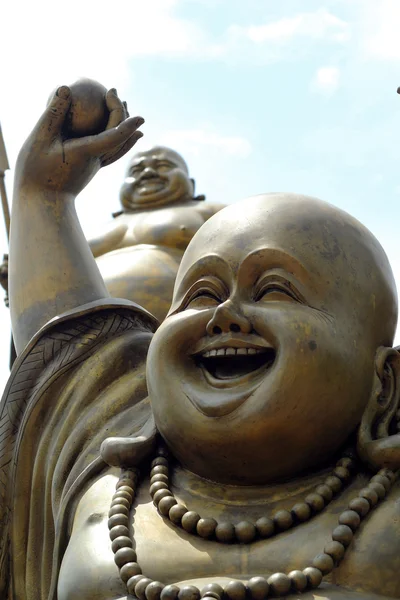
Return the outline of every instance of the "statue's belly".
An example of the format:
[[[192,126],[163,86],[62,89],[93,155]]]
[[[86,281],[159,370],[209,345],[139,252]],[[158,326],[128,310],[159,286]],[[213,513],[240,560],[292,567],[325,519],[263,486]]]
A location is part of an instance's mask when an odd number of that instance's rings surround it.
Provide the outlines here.
[[[172,248],[141,244],[141,245],[118,249],[97,258],[97,263],[108,290],[112,297],[117,297],[131,300],[142,306],[162,321],[170,308],[174,284],[178,268],[184,251]]]

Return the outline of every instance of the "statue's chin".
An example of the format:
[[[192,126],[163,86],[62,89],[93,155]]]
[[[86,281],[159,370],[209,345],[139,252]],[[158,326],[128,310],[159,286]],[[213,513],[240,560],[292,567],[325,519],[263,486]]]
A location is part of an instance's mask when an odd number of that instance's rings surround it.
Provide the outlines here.
[[[122,203],[125,208],[132,211],[143,209],[157,208],[157,207],[170,205],[175,203],[190,200],[190,199],[185,188],[170,189],[172,187],[159,184],[158,186],[154,186],[152,190],[150,186],[142,188],[139,192],[135,192],[124,196]]]

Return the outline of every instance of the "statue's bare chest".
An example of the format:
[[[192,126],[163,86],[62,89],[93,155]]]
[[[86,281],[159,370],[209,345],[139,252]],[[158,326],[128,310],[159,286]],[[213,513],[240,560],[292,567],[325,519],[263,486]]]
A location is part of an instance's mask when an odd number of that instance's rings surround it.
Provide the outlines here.
[[[149,244],[160,245],[177,248],[185,249],[188,244],[194,235],[204,222],[204,218],[197,209],[196,205],[191,204],[187,206],[174,206],[156,210],[151,210],[140,213],[127,213],[118,217],[118,222],[124,222],[128,226],[124,237],[119,247],[123,247],[141,244]]]
[[[222,545],[216,542],[204,540],[177,528],[159,515],[149,497],[147,490],[143,489],[138,495],[137,502],[130,515],[131,528],[138,561],[144,574],[152,579],[166,583],[179,583],[194,579],[199,586],[209,582],[228,582],[231,578],[247,579],[256,575],[268,576],[275,572],[288,572],[294,569],[302,569],[311,564],[313,557],[322,551],[337,520],[335,512],[327,512],[306,524],[279,535],[273,539],[246,545]],[[108,503],[112,495],[116,479],[112,478],[93,495],[88,492],[89,497],[83,498],[78,509],[70,542],[64,558],[60,574],[58,600],[112,600],[125,597],[126,589],[119,577],[108,534]],[[351,581],[361,575],[356,573],[352,576],[352,559],[349,553],[350,559],[345,558],[340,567],[334,571],[334,575],[327,578],[327,583],[339,585],[343,583],[352,588]],[[341,596],[337,587],[334,595],[328,592],[329,586],[319,598],[349,598],[348,592]],[[87,512],[91,503],[93,508]],[[361,598],[370,598],[362,594]]]

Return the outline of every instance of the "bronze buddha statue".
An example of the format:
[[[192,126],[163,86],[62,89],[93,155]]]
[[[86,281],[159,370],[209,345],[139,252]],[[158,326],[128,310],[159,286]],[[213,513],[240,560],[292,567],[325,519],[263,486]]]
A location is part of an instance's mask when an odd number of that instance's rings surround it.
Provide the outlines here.
[[[171,303],[174,282],[183,253],[193,236],[205,221],[224,206],[202,201],[205,196],[194,196],[195,181],[190,178],[186,162],[175,150],[161,146],[156,146],[148,150],[137,153],[130,160],[120,194],[122,210],[114,215],[114,219],[100,235],[88,240],[110,295],[134,301],[151,312],[161,321],[165,318]]]
[[[179,268],[170,312],[159,328],[151,314],[128,301],[110,298],[73,209],[75,197],[100,167],[134,145],[141,120],[127,118],[95,137],[64,141],[60,133],[70,99],[68,87],[58,91],[19,154],[11,226],[10,305],[18,357],[1,403],[2,591],[14,600],[111,600],[135,598],[143,600],[262,600],[276,596],[308,600],[383,599],[400,597],[399,483],[400,455],[400,354],[392,346],[397,317],[397,296],[392,271],[381,245],[366,228],[346,213],[315,198],[290,194],[265,194],[225,208],[205,223],[189,243]],[[109,95],[109,105],[121,105],[115,94]]]

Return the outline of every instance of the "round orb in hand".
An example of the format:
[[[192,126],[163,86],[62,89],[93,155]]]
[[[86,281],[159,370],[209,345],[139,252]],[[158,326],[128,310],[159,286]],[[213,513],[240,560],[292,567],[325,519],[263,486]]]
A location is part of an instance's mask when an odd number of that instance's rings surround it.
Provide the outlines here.
[[[70,86],[71,94],[71,105],[66,117],[65,130],[65,135],[69,138],[75,138],[98,134],[103,131],[106,127],[109,116],[109,112],[107,107],[105,98],[107,90],[103,85],[94,80],[83,78],[78,80]]]

